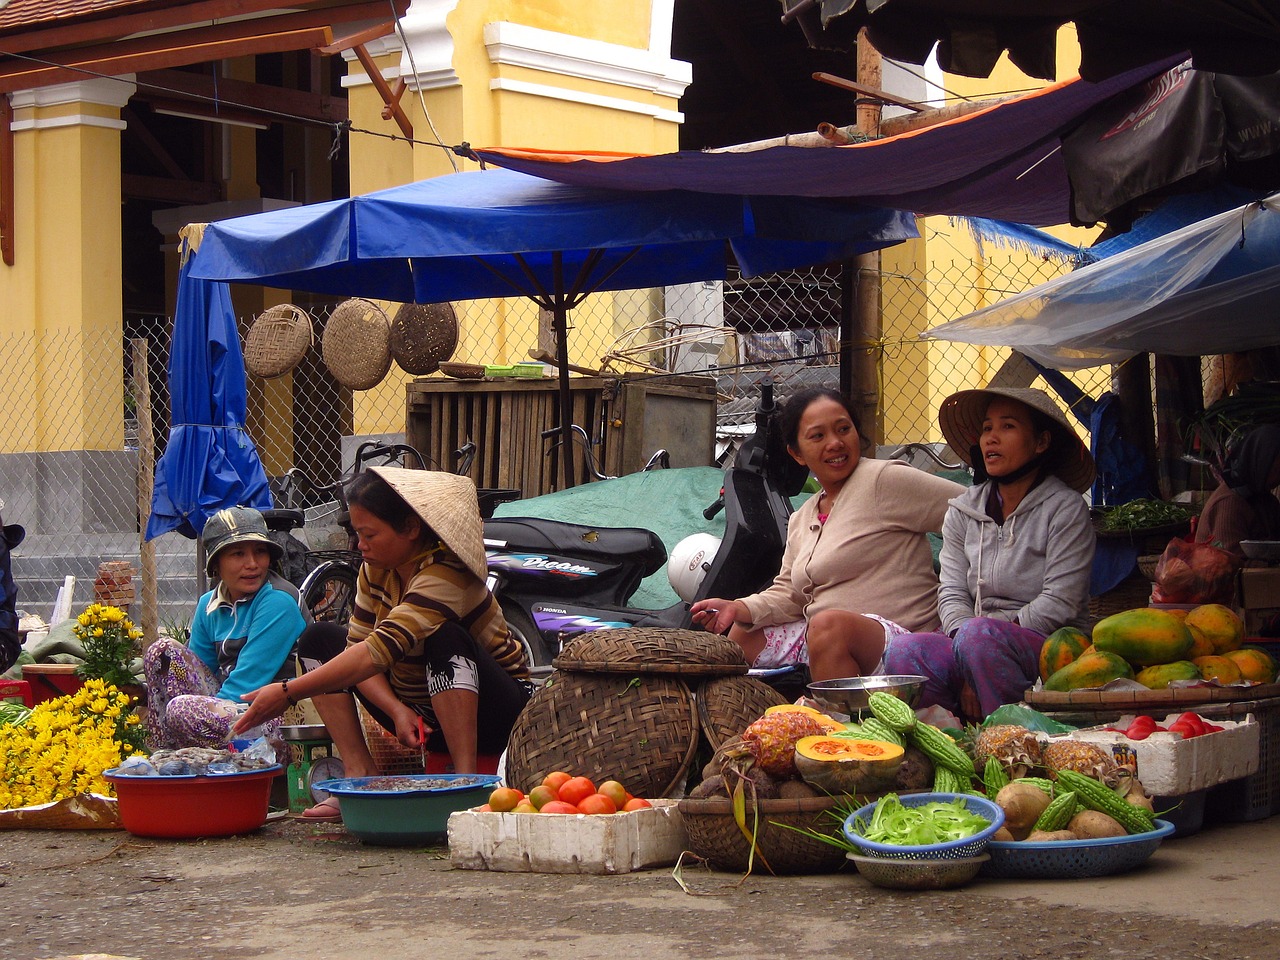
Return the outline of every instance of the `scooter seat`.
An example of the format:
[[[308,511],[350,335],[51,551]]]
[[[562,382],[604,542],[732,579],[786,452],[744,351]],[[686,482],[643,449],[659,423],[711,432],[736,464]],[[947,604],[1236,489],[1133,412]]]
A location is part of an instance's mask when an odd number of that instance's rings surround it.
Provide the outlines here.
[[[634,562],[642,564],[645,577],[657,571],[667,562],[667,552],[660,538],[651,531],[640,528],[614,528],[583,525],[539,518],[504,518],[484,520],[484,539],[504,542],[511,550],[526,550],[568,555],[598,562]]]

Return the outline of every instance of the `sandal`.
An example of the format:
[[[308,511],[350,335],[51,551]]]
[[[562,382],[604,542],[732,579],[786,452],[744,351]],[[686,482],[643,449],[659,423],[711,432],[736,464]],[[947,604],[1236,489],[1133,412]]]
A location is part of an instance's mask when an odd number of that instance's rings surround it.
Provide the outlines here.
[[[309,822],[335,823],[341,822],[342,818],[339,799],[333,796],[329,796],[299,814],[296,819]]]

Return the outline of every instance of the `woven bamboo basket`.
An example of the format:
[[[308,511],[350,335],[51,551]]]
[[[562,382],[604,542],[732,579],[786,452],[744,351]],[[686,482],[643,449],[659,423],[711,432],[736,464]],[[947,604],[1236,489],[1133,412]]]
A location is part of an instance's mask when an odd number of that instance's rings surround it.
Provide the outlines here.
[[[325,364],[332,376],[342,385],[354,390],[370,389],[380,383],[390,369],[391,360],[390,337],[390,323],[383,309],[369,300],[354,298],[343,302],[335,308],[326,325],[322,340],[322,353]]]
[[[712,751],[718,749],[723,742],[742,733],[747,726],[762,715],[768,707],[788,702],[786,697],[773,688],[755,678],[744,676],[712,677],[701,683],[695,691],[695,697],[701,729]]]
[[[371,756],[382,775],[421,774],[425,771],[422,750],[406,747],[399,742],[394,735],[382,727],[357,701],[358,712],[364,736]]]
[[[282,376],[292,370],[302,361],[313,341],[312,319],[307,312],[293,304],[283,303],[269,308],[256,318],[245,340],[244,363],[248,372],[262,379],[270,379]]]
[[[391,323],[391,336],[390,343],[393,359],[405,372],[415,375],[427,375],[437,370],[441,362],[448,361],[455,351],[458,341],[458,326],[455,310],[450,302],[427,304],[404,303],[397,311]]]
[[[749,832],[755,823],[756,853],[752,871],[782,874],[820,873],[836,871],[845,863],[845,850],[795,831],[807,829],[830,834],[838,833],[840,822],[837,818],[841,800],[825,797],[789,800],[777,799],[747,803],[745,823]],[[682,799],[678,806],[686,831],[689,850],[709,861],[714,868],[740,872],[748,869],[751,845],[732,815],[732,801],[727,798]]]
[[[688,677],[746,674],[749,668],[741,647],[726,637],[699,631],[660,627],[634,627],[588,631],[568,641],[552,664],[558,669],[585,672],[676,674]]]
[[[1095,622],[1117,613],[1136,608],[1148,606],[1153,583],[1141,574],[1135,573],[1106,593],[1090,598],[1088,607],[1091,620]]]

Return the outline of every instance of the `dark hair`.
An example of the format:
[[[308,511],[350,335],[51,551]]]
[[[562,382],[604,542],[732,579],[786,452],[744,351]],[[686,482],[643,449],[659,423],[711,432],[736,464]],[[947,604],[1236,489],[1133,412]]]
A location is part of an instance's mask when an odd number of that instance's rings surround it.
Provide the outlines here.
[[[800,423],[804,413],[813,402],[820,399],[828,399],[842,405],[852,422],[861,442],[866,443],[857,413],[850,401],[838,390],[828,387],[815,386],[806,388],[792,394],[783,402],[777,415],[778,419],[779,434],[787,446],[793,449],[798,449]]]
[[[361,472],[345,487],[348,506],[359,506],[398,531],[404,531],[414,519],[422,526],[424,539],[432,535],[429,527],[405,500],[383,478],[372,472]]]

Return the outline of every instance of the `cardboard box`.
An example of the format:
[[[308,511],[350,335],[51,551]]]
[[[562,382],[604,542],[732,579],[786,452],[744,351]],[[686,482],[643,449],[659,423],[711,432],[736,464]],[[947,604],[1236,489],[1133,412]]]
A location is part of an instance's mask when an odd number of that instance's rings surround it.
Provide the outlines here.
[[[1280,567],[1246,568],[1240,571],[1240,594],[1244,615],[1246,636],[1258,636],[1269,621],[1280,623]]]
[[[1183,795],[1258,772],[1260,762],[1260,725],[1250,713],[1241,721],[1211,721],[1223,726],[1224,730],[1183,740],[1177,733],[1156,732],[1145,740],[1133,741],[1122,734],[1095,727],[1078,730],[1064,736],[1089,742],[1111,751],[1117,762],[1135,764],[1137,776],[1149,795],[1167,797]],[[1177,718],[1180,713],[1152,714],[1159,725],[1166,726]],[[1129,714],[1109,726],[1124,728],[1133,720]]]
[[[660,799],[649,809],[609,815],[484,813],[472,810],[453,813],[448,820],[448,841],[452,865],[464,869],[565,874],[619,874],[674,864],[687,843],[677,801]]]

